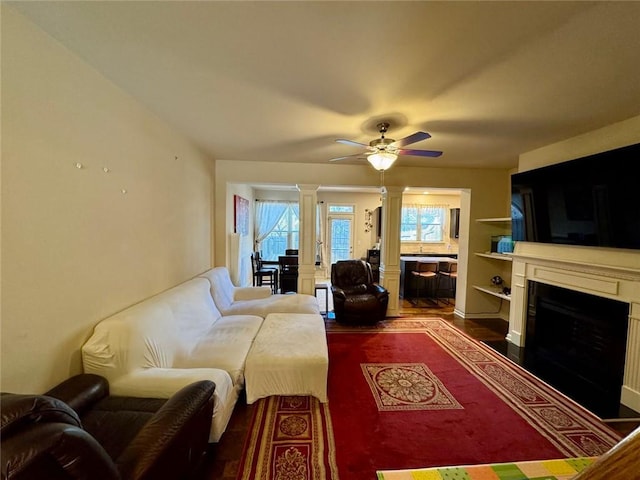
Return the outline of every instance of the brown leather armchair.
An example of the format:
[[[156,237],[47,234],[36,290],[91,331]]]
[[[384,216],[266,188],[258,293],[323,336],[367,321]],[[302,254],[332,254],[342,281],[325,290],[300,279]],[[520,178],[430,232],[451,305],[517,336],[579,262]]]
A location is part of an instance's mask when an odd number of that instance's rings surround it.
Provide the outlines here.
[[[185,387],[168,399],[157,399],[110,396],[107,380],[97,375],[81,374],[67,380],[43,395],[32,395],[1,393],[0,400],[2,405],[1,440],[2,453],[1,470],[3,480],[64,479],[188,479],[197,469],[207,448],[212,414],[215,384],[210,381],[196,382]]]
[[[383,287],[373,281],[373,276],[370,264],[361,260],[343,260],[333,264],[331,270],[331,287],[336,321],[343,323],[368,324],[373,324],[385,319],[389,298],[389,292]]]

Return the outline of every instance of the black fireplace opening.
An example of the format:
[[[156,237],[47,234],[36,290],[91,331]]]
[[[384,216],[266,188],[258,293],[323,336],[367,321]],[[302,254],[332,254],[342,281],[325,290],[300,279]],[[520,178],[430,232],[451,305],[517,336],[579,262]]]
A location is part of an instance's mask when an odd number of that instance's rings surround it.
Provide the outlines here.
[[[617,417],[620,407],[620,398],[623,381],[629,312],[628,303],[558,287],[538,282],[528,281],[527,324],[524,357],[525,368],[603,419]]]

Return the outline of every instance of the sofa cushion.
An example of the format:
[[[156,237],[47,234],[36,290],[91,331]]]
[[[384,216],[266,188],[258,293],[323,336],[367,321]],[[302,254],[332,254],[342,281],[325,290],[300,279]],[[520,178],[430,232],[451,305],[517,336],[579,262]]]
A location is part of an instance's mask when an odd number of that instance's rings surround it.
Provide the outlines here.
[[[182,336],[188,338],[189,340],[198,338],[201,333],[206,331],[222,316],[210,295],[210,287],[209,283],[200,278],[194,278],[163,293],[155,297],[155,300],[165,303],[170,308]]]
[[[248,315],[233,315],[221,317],[209,331],[194,342],[192,349],[184,352],[176,357],[174,366],[178,368],[204,368],[212,366],[228,371],[234,385],[244,386],[244,367],[247,354],[263,322],[263,317]]]
[[[247,314],[260,316],[264,318],[271,313],[289,313],[312,314],[319,314],[319,306],[315,296],[303,294],[276,294],[264,299],[236,301],[225,310],[225,315],[232,315]]]

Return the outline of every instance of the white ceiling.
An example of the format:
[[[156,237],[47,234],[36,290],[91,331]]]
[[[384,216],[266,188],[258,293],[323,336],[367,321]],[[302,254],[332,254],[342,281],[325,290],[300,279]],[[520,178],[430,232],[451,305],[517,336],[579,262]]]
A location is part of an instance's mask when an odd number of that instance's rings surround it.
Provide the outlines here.
[[[7,2],[203,148],[216,159],[324,163],[331,158],[359,152],[357,148],[334,143],[338,137],[366,143],[378,136],[376,124],[384,119],[392,124],[387,137],[398,139],[421,129],[433,137],[410,148],[444,150],[442,158],[400,157],[399,165],[500,168],[515,166],[520,153],[640,114],[640,2],[482,2],[382,2],[152,1],[88,1],[52,2]]]

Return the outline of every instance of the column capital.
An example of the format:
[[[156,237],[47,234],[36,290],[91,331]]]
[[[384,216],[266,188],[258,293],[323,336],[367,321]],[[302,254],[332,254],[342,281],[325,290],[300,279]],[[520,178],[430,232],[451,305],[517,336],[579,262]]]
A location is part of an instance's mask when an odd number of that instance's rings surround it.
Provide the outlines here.
[[[296,184],[296,188],[300,191],[317,191],[320,186],[321,185],[313,184]]]
[[[383,195],[396,194],[402,194],[404,191],[405,187],[401,186],[384,186],[381,188],[381,192]]]

